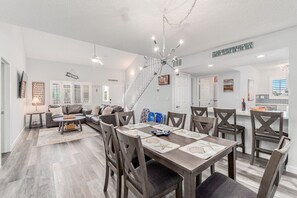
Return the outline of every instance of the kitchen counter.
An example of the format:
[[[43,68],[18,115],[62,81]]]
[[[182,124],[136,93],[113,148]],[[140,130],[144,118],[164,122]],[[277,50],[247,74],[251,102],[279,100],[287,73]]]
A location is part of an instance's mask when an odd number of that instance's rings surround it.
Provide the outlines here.
[[[243,111],[240,109],[236,109],[236,115],[239,116],[249,116],[250,118],[250,112],[249,110]],[[284,119],[288,120],[289,118],[289,113],[287,111],[283,111],[284,115]],[[210,107],[209,109],[208,107],[208,112],[212,113],[214,112],[212,107]],[[281,112],[279,111],[268,111],[271,112]]]

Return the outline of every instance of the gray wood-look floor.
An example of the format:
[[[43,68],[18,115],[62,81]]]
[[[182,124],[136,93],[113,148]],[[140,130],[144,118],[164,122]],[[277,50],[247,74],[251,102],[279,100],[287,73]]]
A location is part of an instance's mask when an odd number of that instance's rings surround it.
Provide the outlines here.
[[[32,129],[24,132],[20,141],[5,161],[5,163],[0,171],[0,197],[4,198],[27,197],[59,197],[63,198],[88,197],[96,197],[100,198],[105,197],[115,197],[116,178],[110,179],[109,188],[107,193],[103,193],[103,189],[105,168],[105,157],[103,143],[101,136],[93,137],[71,142],[52,145],[40,147],[36,147],[39,129]],[[249,188],[257,192],[264,169],[265,163],[257,160],[253,166],[250,165],[248,156],[239,156],[237,162],[237,181]],[[290,174],[283,175],[275,197],[283,198],[288,197],[297,197],[297,176]],[[216,171],[227,174],[227,159],[222,159],[216,166]],[[203,178],[207,177],[210,171],[206,170],[203,174]],[[172,194],[167,197],[174,197]],[[129,197],[133,197],[130,193]]]

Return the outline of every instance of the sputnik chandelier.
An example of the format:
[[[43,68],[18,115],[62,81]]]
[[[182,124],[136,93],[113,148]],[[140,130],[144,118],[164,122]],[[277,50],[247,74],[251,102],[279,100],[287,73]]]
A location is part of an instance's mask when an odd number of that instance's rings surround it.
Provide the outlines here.
[[[191,6],[184,18],[177,23],[173,23],[169,21],[165,14],[164,14],[163,15],[163,22],[162,43],[162,49],[160,49],[160,47],[157,41],[155,36],[152,36],[152,38],[154,45],[154,52],[158,54],[162,66],[159,72],[159,76],[161,75],[162,69],[163,66],[167,65],[172,69],[174,70],[177,75],[178,75],[179,71],[178,67],[176,65],[175,67],[169,64],[169,60],[171,59],[172,63],[173,63],[179,59],[177,56],[173,56],[176,51],[184,42],[183,40],[179,40],[178,44],[173,48],[170,49],[169,53],[166,54],[166,44],[165,27],[165,23],[166,23],[170,26],[178,26],[182,25],[184,21],[188,18],[196,4],[197,0],[194,0],[194,1]],[[144,68],[151,66],[152,65],[147,65],[149,66],[140,67],[140,71],[141,70]],[[167,10],[168,9],[164,9],[164,13],[166,12]]]

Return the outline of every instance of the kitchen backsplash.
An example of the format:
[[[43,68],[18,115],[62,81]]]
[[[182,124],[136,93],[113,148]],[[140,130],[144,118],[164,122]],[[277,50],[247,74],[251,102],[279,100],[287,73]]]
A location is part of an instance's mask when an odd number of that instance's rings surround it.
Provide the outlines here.
[[[256,104],[258,103],[265,104],[263,103],[272,104],[286,104],[290,103],[288,101],[288,99],[271,99],[269,98],[269,94],[258,94],[260,95],[256,95]]]

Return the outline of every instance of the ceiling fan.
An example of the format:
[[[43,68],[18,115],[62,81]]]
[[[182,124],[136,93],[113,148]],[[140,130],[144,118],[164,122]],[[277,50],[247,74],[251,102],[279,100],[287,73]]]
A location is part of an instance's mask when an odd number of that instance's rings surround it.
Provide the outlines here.
[[[96,53],[96,46],[94,43],[94,54],[91,60],[93,61],[91,62],[98,63],[101,65],[105,65],[104,64],[102,60],[102,57],[97,56]]]

